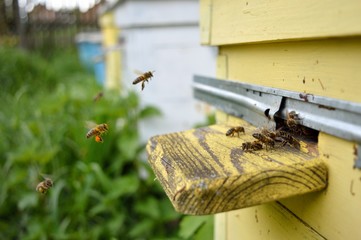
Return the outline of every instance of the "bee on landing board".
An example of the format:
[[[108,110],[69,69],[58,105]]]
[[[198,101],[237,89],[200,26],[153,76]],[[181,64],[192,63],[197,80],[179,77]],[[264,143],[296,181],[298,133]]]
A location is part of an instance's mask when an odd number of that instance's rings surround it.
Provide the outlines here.
[[[242,143],[242,150],[246,152],[250,152],[260,150],[262,149],[262,143],[258,141],[255,141],[251,142],[246,142]]]
[[[300,142],[295,138],[287,132],[282,130],[278,130],[280,131],[277,131],[277,136],[283,139],[282,144],[282,146],[286,145],[287,143],[292,146],[296,148],[296,149],[300,149]]]
[[[261,133],[253,133],[252,136],[264,144],[265,144],[266,148],[267,151],[269,147],[274,148],[275,146],[275,142],[272,138],[265,135]]]
[[[142,90],[143,90],[145,86],[145,82],[148,82],[153,76],[153,72],[155,71],[150,71],[142,73],[137,71],[136,72],[139,76],[133,81],[133,85],[137,84],[141,82],[142,82],[141,87],[142,85]]]
[[[274,139],[278,136],[277,135],[274,131],[264,128],[261,129],[261,134],[262,134],[270,138]]]
[[[45,180],[41,182],[37,185],[36,190],[37,191],[43,194],[46,194],[49,189],[53,186],[53,181],[49,178],[45,178]]]
[[[237,132],[238,138],[240,133],[246,134],[245,133],[245,129],[243,127],[239,126],[237,127],[233,127],[229,129],[226,133],[226,136],[231,136],[233,137]]]
[[[88,128],[90,128],[86,135],[86,138],[89,138],[94,136],[96,142],[98,142],[102,143],[103,141],[102,137],[100,136],[104,133],[108,131],[108,125],[104,123],[102,124],[96,125],[96,124],[91,122],[87,122]]]

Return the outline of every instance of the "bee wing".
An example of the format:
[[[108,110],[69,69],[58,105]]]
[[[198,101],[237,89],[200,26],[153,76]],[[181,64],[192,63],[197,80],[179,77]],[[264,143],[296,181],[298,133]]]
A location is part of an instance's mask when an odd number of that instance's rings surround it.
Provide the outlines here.
[[[97,126],[97,123],[96,123],[92,121],[85,121],[85,128],[90,129],[91,129]]]
[[[137,70],[133,70],[134,73],[138,75],[143,75],[144,73],[144,72]]]
[[[54,178],[53,175],[49,174],[41,174],[40,172],[40,174],[43,179],[42,181],[48,179],[52,180],[52,182]]]

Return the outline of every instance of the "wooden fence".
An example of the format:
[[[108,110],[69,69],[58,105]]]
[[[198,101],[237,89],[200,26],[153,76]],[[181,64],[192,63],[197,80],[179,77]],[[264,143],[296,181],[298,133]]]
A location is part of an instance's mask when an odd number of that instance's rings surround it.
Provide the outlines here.
[[[0,44],[11,45],[19,45],[25,48],[33,50],[46,50],[56,48],[60,48],[73,47],[75,44],[75,37],[78,32],[90,32],[98,31],[99,29],[97,21],[97,11],[99,4],[83,13],[78,10],[68,11],[54,11],[46,9],[45,6],[39,5],[32,11],[28,13],[26,18],[20,19],[13,19],[15,28],[8,27],[8,31],[2,31],[7,34],[3,33],[0,40]]]

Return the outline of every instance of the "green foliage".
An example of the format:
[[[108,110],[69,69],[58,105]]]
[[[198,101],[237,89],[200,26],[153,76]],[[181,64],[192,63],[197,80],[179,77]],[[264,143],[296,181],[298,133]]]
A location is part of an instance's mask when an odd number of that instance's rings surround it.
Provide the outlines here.
[[[203,127],[215,124],[216,122],[216,117],[214,112],[212,112],[208,114],[205,121],[200,123],[195,124],[195,126],[193,127],[198,128]]]
[[[133,91],[123,94],[107,91],[99,102],[93,102],[93,98],[100,90],[94,79],[81,69],[76,56],[71,52],[61,53],[46,61],[40,57],[9,49],[0,49],[0,79],[2,86],[0,93],[1,100],[0,129],[2,136],[0,143],[0,239],[163,239],[175,236],[180,216],[174,210],[146,163],[140,157],[144,150],[144,144],[139,142],[138,123],[150,117],[159,116],[160,112],[153,106],[141,107],[137,96]],[[104,143],[97,143],[92,139],[86,139],[85,120],[109,124],[109,132],[103,136]],[[35,191],[35,187],[46,175],[54,180],[54,186],[44,196]]]
[[[208,239],[213,239],[213,232],[214,226],[213,215],[209,215],[205,216],[185,216],[183,217],[180,225],[179,236],[185,239],[201,240]]]
[[[56,79],[55,73],[48,67],[49,65],[46,61],[37,54],[33,53],[30,57],[26,52],[18,50],[19,51],[14,51],[10,48],[4,48],[0,46],[0,76],[1,86],[0,91],[2,92],[14,94],[21,87],[33,93],[39,89],[47,90],[52,89],[54,83]]]

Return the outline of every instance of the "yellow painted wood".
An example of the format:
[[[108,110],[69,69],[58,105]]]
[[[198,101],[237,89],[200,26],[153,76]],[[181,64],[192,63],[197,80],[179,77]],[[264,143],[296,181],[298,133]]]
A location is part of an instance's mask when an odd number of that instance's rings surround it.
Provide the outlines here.
[[[221,75],[225,72],[230,80],[239,80],[244,82],[283,89],[344,100],[357,102],[361,102],[360,88],[361,76],[361,37],[347,38],[297,42],[225,46],[220,48],[220,55],[218,64]]]
[[[114,14],[113,10],[104,14],[100,16],[99,21],[101,28],[103,39],[103,46],[105,50],[106,75],[105,86],[106,88],[111,89],[120,90],[120,81],[121,71],[120,73],[121,65],[121,55],[119,50],[116,50],[118,42],[119,35],[119,31],[115,23]]]
[[[357,240],[361,239],[361,171],[353,168],[355,157],[355,144],[326,134],[320,134],[319,139],[319,144],[320,158],[324,160],[328,166],[329,172],[329,181],[328,188],[323,192],[307,194],[296,198],[292,198],[281,201],[286,207],[313,227],[317,231],[321,233],[326,239],[340,239]]]
[[[219,54],[217,57],[217,65],[216,73],[218,78],[228,78],[228,59],[227,55],[223,55]]]
[[[224,213],[223,212],[226,224],[225,229],[225,236],[221,236],[223,239],[232,240],[247,239],[254,240],[272,239],[279,240],[289,240],[320,239],[324,240],[325,238],[312,229],[309,225],[298,218],[292,213],[277,202],[270,203],[239,210]]]
[[[301,151],[291,147],[276,148],[268,151],[264,149],[253,153],[241,151],[241,146],[243,142],[256,140],[251,136],[256,129],[252,125],[242,122],[247,133],[238,137],[225,137],[226,131],[233,126],[237,126],[240,122],[236,125],[220,124],[198,129],[193,129],[182,132],[168,134],[152,137],[147,144],[148,159],[157,177],[176,210],[182,213],[199,215],[223,212],[255,205],[309,192],[320,190],[326,186],[327,170],[324,162],[318,159],[317,152],[312,143],[302,144],[308,146]],[[313,154],[307,153],[310,149]]]
[[[227,231],[226,233],[227,222],[226,213],[219,213],[214,215],[214,239],[217,240],[227,240]]]
[[[201,10],[201,20],[207,19],[206,23],[201,22],[202,28],[210,25],[210,30],[202,29],[203,34],[209,33],[210,45],[217,45],[272,41],[318,38],[323,38],[345,36],[353,36],[361,34],[361,14],[361,2],[358,0],[350,0],[346,3],[342,1],[332,0],[315,1],[311,0],[298,0],[280,1],[256,0],[252,1],[246,0],[212,0],[210,21],[203,14],[210,14],[205,10]],[[201,0],[201,8],[209,7],[209,0]]]
[[[204,0],[200,1],[200,34],[201,44],[207,45],[205,44],[210,44],[210,40],[211,32],[210,34],[211,26],[212,4],[212,0]]]

